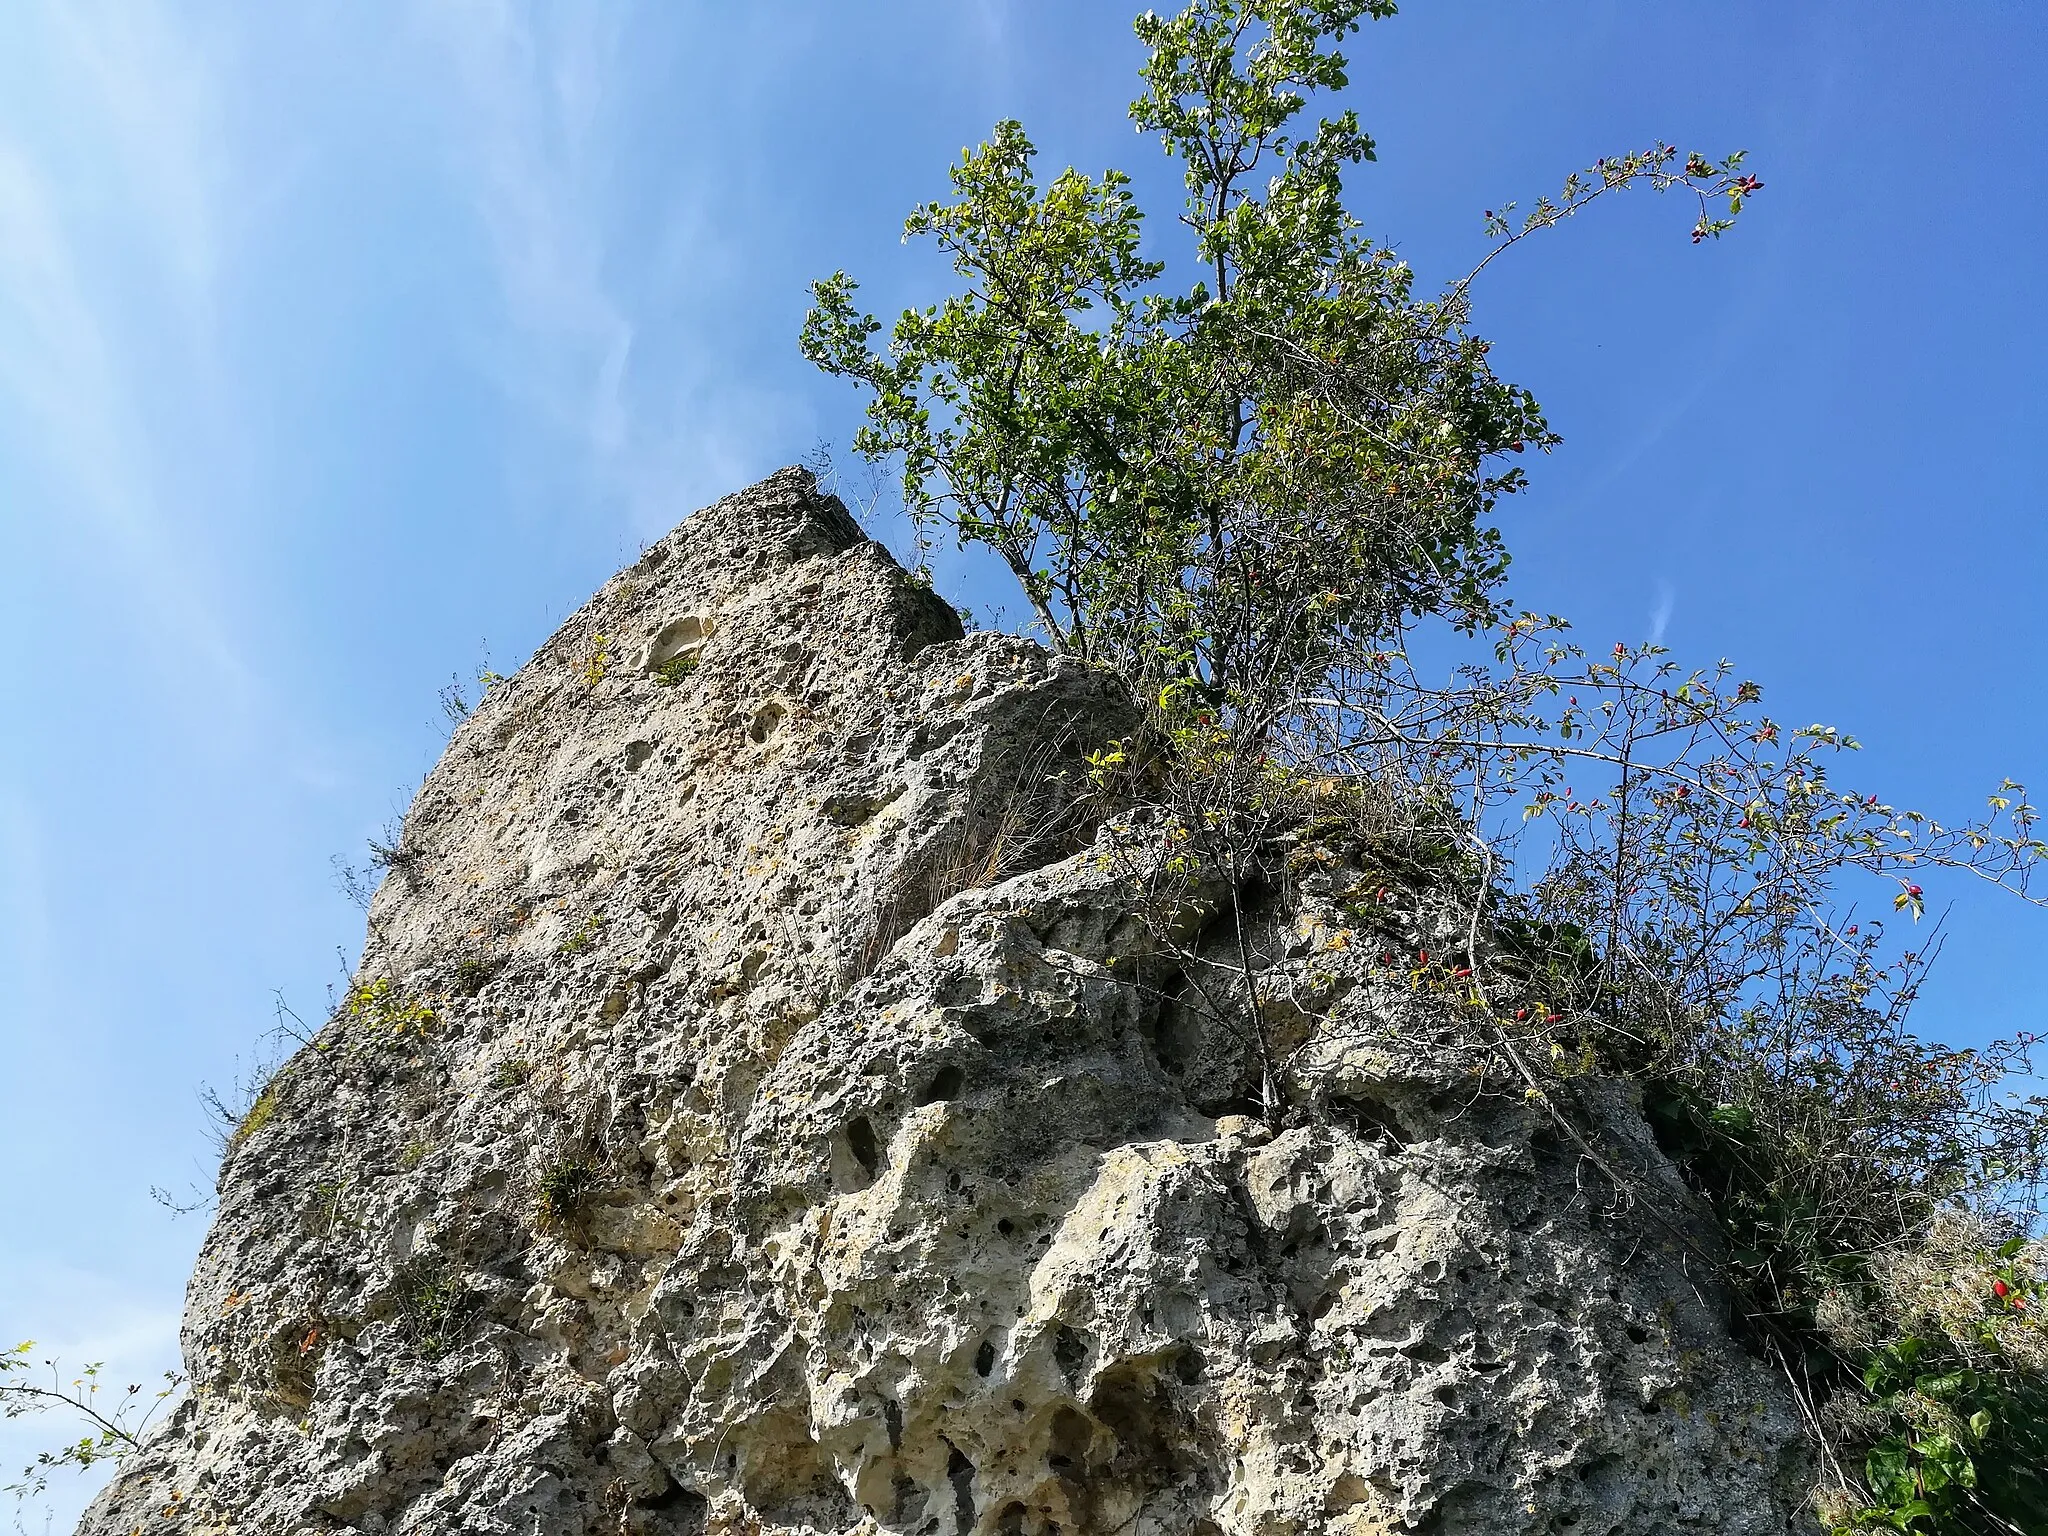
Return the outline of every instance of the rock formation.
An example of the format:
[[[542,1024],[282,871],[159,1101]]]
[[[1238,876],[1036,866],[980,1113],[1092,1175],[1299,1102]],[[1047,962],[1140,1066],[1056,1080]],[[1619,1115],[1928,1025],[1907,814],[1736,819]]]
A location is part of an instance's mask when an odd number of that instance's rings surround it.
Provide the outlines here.
[[[85,1517],[84,1533],[464,1533],[523,1536],[722,1532],[1097,1533],[1773,1533],[1804,1529],[1805,1454],[1787,1394],[1727,1333],[1721,1299],[1669,1233],[1628,1208],[1515,1097],[1480,1095],[1454,1012],[1401,984],[1347,904],[1358,870],[1310,846],[1286,895],[1257,917],[1266,954],[1318,1000],[1299,1026],[1325,1040],[1312,1099],[1276,1128],[1242,1112],[1243,1046],[1182,996],[1152,927],[1131,914],[1127,862],[1081,799],[1080,755],[1129,729],[1135,714],[1112,680],[1014,636],[971,634],[799,470],[788,470],[691,518],[605,587],[462,724],[415,802],[379,893],[350,1001],[276,1078],[230,1147],[183,1323],[191,1393]],[[1655,1177],[1672,1180],[1624,1087],[1590,1083],[1582,1101]]]

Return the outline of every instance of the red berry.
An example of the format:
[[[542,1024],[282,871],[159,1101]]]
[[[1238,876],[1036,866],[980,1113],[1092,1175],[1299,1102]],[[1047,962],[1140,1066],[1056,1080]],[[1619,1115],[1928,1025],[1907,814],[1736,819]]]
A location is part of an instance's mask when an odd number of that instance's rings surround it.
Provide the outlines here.
[[[1907,888],[1908,894],[1913,897],[1919,897],[1923,894],[1922,889],[1918,884],[1909,884]]]
[[[1992,1288],[1994,1295],[2002,1299],[2009,1294],[2009,1287],[2004,1279],[1996,1279]]]
[[[1429,956],[1427,950],[1418,951],[1418,962],[1422,964],[1427,964]]]

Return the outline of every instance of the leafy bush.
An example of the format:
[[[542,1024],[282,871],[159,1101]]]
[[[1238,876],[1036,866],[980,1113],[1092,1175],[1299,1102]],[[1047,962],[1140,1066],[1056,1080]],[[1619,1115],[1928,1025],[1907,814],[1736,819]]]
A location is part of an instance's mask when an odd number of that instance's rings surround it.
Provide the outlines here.
[[[914,211],[904,229],[948,253],[966,291],[883,324],[859,310],[844,272],[814,285],[802,350],[869,396],[857,451],[896,464],[921,548],[933,526],[998,555],[1052,646],[1116,669],[1150,710],[1146,731],[1094,754],[1097,780],[1159,829],[1166,856],[1135,873],[1160,946],[1239,994],[1209,1006],[1223,1022],[1248,1021],[1260,1109],[1276,1123],[1315,1112],[1320,1021],[1291,998],[1270,998],[1242,913],[1344,841],[1369,869],[1350,899],[1361,923],[1393,937],[1401,910],[1456,920],[1451,953],[1388,949],[1385,966],[1460,1010],[1497,1067],[1486,1079],[1532,1102],[1631,1200],[1676,1233],[1687,1225],[1574,1110],[1567,1080],[1595,1069],[1637,1078],[1664,1143],[1720,1221],[1726,1250],[1696,1255],[1721,1269],[1743,1325],[1799,1395],[1828,1467],[1822,1510],[1838,1530],[2040,1530],[2044,1363],[2034,1342],[2046,1105],[2014,1094],[2030,1040],[1962,1052],[1917,1039],[1906,1023],[1937,945],[1909,942],[1934,872],[1960,871],[2025,893],[2047,850],[2022,787],[2001,785],[1983,818],[1948,826],[1833,782],[1855,740],[1825,725],[1789,730],[1760,712],[1761,690],[1722,667],[1686,672],[1655,645],[1588,657],[1561,622],[1512,608],[1494,511],[1525,484],[1519,455],[1557,443],[1530,394],[1495,377],[1468,319],[1478,273],[1511,246],[1631,185],[1690,195],[1694,245],[1724,233],[1762,186],[1738,153],[1718,160],[1663,144],[1598,161],[1518,219],[1489,211],[1490,254],[1434,296],[1344,209],[1342,172],[1374,154],[1352,113],[1297,128],[1308,94],[1345,85],[1340,43],[1387,0],[1194,0],[1176,16],[1137,21],[1150,55],[1132,117],[1182,165],[1187,193],[1179,248],[1147,243],[1129,177],[1065,171],[1041,187],[1022,125],[1007,121],[952,169],[953,196]],[[1183,919],[1199,887],[1238,915],[1234,961],[1190,954]],[[1438,679],[1409,660],[1423,627],[1461,663]],[[1875,879],[1885,911],[1859,919],[1844,881]],[[1983,1281],[1940,1299],[1913,1275]]]

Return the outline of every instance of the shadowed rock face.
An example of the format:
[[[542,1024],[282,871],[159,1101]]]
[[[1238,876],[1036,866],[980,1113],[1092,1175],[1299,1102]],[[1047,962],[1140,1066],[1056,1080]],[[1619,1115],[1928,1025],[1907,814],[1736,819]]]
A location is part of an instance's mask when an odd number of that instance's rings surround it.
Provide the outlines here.
[[[230,1152],[183,1324],[192,1395],[87,1515],[83,1532],[460,1532],[511,1536],[774,1531],[963,1533],[1780,1532],[1804,1528],[1800,1436],[1777,1383],[1732,1344],[1668,1238],[1610,1203],[1524,1111],[1472,1096],[1474,1054],[1442,1007],[1392,985],[1345,912],[1355,867],[1315,858],[1258,923],[1314,1034],[1316,1111],[1279,1134],[1234,1114],[1243,1051],[1176,1000],[1175,969],[1128,910],[1128,862],[1074,805],[1080,756],[1131,727],[1131,706],[1106,678],[1013,637],[972,635],[794,469],[696,515],[617,577],[464,723],[420,793],[371,916],[358,999],[278,1076],[266,1112]],[[1670,1178],[1624,1091],[1593,1084],[1585,1102],[1652,1177]]]

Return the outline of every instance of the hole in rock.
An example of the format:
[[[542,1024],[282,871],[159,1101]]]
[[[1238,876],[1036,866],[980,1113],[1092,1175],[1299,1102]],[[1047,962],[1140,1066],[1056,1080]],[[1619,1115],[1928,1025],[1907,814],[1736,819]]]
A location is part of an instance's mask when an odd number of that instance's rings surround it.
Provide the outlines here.
[[[1053,1348],[1055,1358],[1062,1372],[1070,1382],[1076,1378],[1087,1355],[1087,1345],[1080,1335],[1068,1325],[1062,1323],[1055,1332]]]
[[[671,1482],[664,1492],[652,1498],[639,1501],[631,1507],[635,1512],[632,1528],[645,1531],[648,1536],[700,1536],[705,1528],[708,1512],[708,1502],[701,1494]]]
[[[1398,1149],[1407,1147],[1412,1140],[1394,1109],[1383,1101],[1363,1095],[1347,1095],[1331,1099],[1331,1109],[1333,1116],[1363,1140]]]
[[[992,1341],[985,1341],[978,1347],[974,1362],[974,1368],[977,1375],[986,1378],[991,1374],[996,1360],[996,1351]]]
[[[654,672],[677,660],[694,661],[702,650],[711,630],[710,621],[702,616],[690,615],[672,621],[663,627],[649,644],[643,658],[643,671]]]
[[[953,1100],[959,1096],[964,1086],[964,1070],[956,1064],[948,1064],[940,1069],[918,1102],[923,1105]]]
[[[949,1442],[945,1442],[948,1450],[947,1477],[952,1486],[955,1498],[956,1530],[964,1536],[974,1528],[975,1506],[972,1489],[974,1474],[973,1465],[963,1453]]]
[[[1069,1407],[1063,1407],[1055,1414],[1050,1431],[1047,1464],[1055,1472],[1066,1475],[1078,1472],[1085,1467],[1088,1448],[1093,1435],[1092,1425],[1082,1414]]]
[[[779,702],[771,700],[761,705],[754,711],[746,730],[747,740],[756,745],[765,744],[781,727],[788,714],[787,708]]]
[[[844,1126],[833,1140],[831,1159],[831,1173],[834,1186],[840,1193],[852,1193],[867,1188],[873,1181],[881,1165],[881,1148],[878,1136],[870,1120],[865,1116],[858,1116]]]

